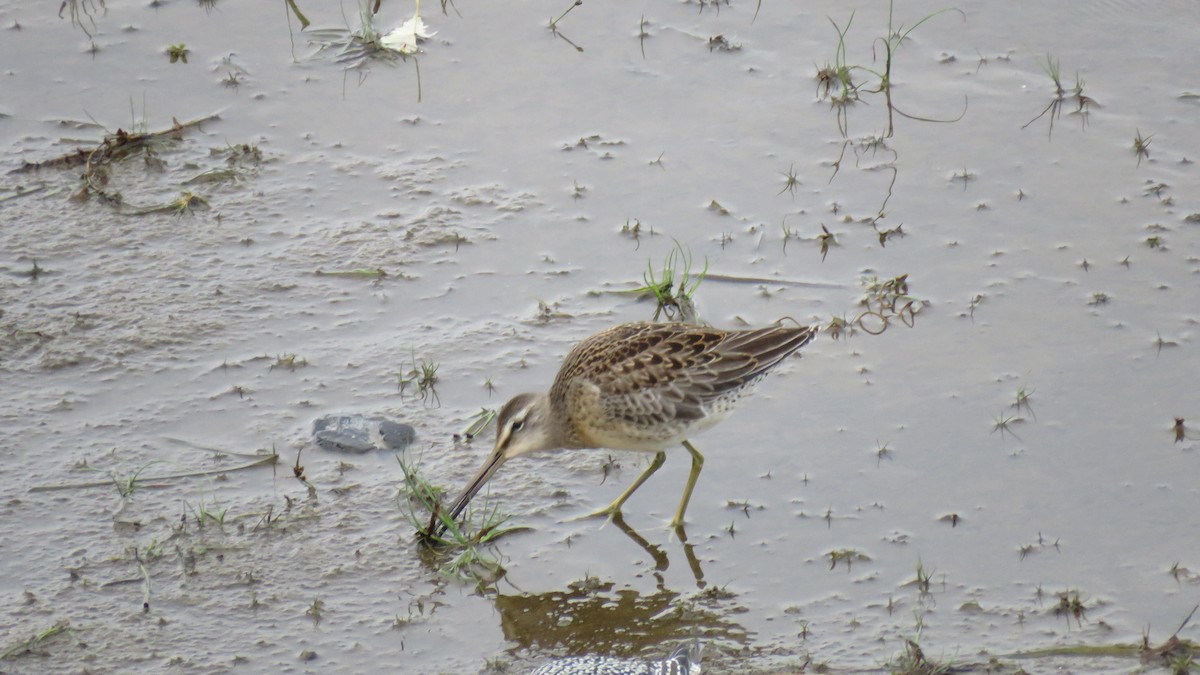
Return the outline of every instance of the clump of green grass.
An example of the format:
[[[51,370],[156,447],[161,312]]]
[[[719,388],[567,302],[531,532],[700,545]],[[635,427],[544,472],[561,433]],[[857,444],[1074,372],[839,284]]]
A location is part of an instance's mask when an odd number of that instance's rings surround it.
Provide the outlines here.
[[[844,137],[848,136],[848,107],[859,100],[858,91],[861,84],[854,82],[854,70],[858,67],[849,64],[846,53],[846,38],[856,13],[852,12],[844,27],[839,26],[831,17],[829,20],[838,36],[838,40],[833,63],[827,63],[816,72],[818,98],[828,100],[832,108],[836,109],[839,130]]]
[[[192,513],[197,525],[200,529],[204,529],[209,524],[215,525],[218,529],[223,529],[228,507],[222,506],[214,495],[207,503],[202,497],[195,506],[187,502],[187,507]]]
[[[156,460],[148,462],[138,468],[130,474],[122,474],[113,469],[106,470],[108,477],[117,491],[121,499],[126,500],[131,499],[142,483],[142,474],[150,467],[160,462]],[[96,469],[89,467],[85,467],[85,471],[100,471],[100,469]]]
[[[138,476],[150,465],[145,465],[129,476],[120,476],[114,473],[109,475],[122,499],[127,499],[132,497],[138,485]]]
[[[887,666],[890,674],[895,675],[940,675],[958,671],[952,664],[932,660],[927,657],[920,645],[921,636],[923,629],[923,620],[919,612],[914,612],[916,627],[914,635],[910,638],[905,638],[904,650]]]
[[[325,608],[325,602],[318,596],[316,596],[305,611],[305,615],[309,617],[315,625],[319,624],[323,617],[323,612]]]
[[[927,595],[931,593],[931,581],[935,570],[926,568],[919,557],[916,565],[915,578],[914,582],[918,590],[921,595]]]
[[[438,362],[423,358],[418,361],[414,353],[411,358],[411,366],[408,370],[397,375],[397,386],[402,396],[410,386],[415,387],[415,397],[427,404],[440,405],[440,399],[435,388],[439,379],[437,374],[440,366]]]
[[[856,15],[853,11],[843,26],[833,19],[829,19],[837,35],[833,59],[815,70],[817,100],[827,101],[835,112],[837,126],[843,141],[838,159],[832,163],[831,181],[838,175],[850,150],[854,156],[856,167],[863,171],[891,173],[891,177],[884,197],[872,224],[883,246],[892,237],[904,236],[901,228],[881,229],[875,223],[883,219],[899,173],[897,164],[898,154],[886,141],[894,135],[896,115],[916,121],[938,123],[952,123],[961,120],[966,113],[966,100],[957,116],[943,119],[916,115],[903,110],[896,105],[891,84],[899,50],[915,30],[931,19],[949,12],[957,13],[965,19],[965,13],[955,8],[945,8],[925,15],[910,26],[896,23],[893,1],[889,3],[886,32],[872,40],[873,59],[882,59],[882,66],[853,63],[848,53],[848,36]],[[851,133],[849,115],[855,104],[874,96],[883,96],[886,113],[886,129],[881,133],[855,138]],[[874,159],[882,153],[882,160]],[[823,246],[823,254],[828,250]]]
[[[1153,134],[1143,137],[1138,128],[1133,144],[1133,149],[1137,158],[1137,166],[1140,166],[1142,159],[1150,159],[1149,147]]]
[[[669,321],[681,321],[691,323],[700,323],[693,299],[695,293],[708,271],[707,259],[703,269],[698,274],[693,271],[693,261],[690,251],[677,243],[675,248],[667,255],[662,268],[657,277],[652,263],[648,264],[647,272],[643,276],[644,285],[631,291],[640,296],[653,296],[656,302],[653,320],[657,321],[663,316]]]
[[[524,528],[503,526],[510,518],[493,506],[480,509],[468,508],[461,523],[442,510],[441,497],[445,490],[431,484],[419,471],[419,467],[396,457],[404,476],[404,483],[399,499],[400,507],[409,523],[417,530],[419,538],[432,554],[441,574],[462,580],[473,580],[482,585],[490,584],[502,577],[505,571],[499,560],[482,549],[505,535]],[[429,525],[421,525],[428,516]]]
[[[941,675],[954,672],[954,668],[952,665],[929,660],[917,642],[911,639],[906,639],[904,650],[889,667],[889,671],[894,675]]]
[[[1080,115],[1082,125],[1086,128],[1089,111],[1092,105],[1096,105],[1095,101],[1083,93],[1085,84],[1085,80],[1076,71],[1074,87],[1069,91],[1064,86],[1061,75],[1060,61],[1048,53],[1041,63],[1043,69],[1054,85],[1055,92],[1047,106],[1036,116],[1023,125],[1022,129],[1026,128],[1042,117],[1048,114],[1049,124],[1048,137],[1052,135],[1053,128],[1055,121],[1061,117],[1062,110],[1068,102],[1073,102],[1077,105],[1074,114]]]
[[[1016,392],[1014,402],[1010,405],[1019,413],[1023,410],[1027,411],[1029,415],[1036,417],[1033,411],[1031,403],[1033,395],[1036,390],[1022,386]]]
[[[1012,425],[1024,422],[1024,418],[1017,415],[1007,415],[1003,412],[998,415],[994,416],[993,421],[992,434],[999,432],[1002,440],[1006,434],[1011,435],[1019,441],[1024,440],[1012,430]]]
[[[890,448],[888,443],[879,444],[877,440],[877,448],[875,452],[877,459],[877,467],[880,466],[884,459],[891,459],[894,455],[894,451]]]
[[[1082,628],[1082,622],[1086,617],[1087,608],[1081,598],[1078,590],[1067,590],[1058,593],[1058,602],[1053,609],[1054,615],[1066,617],[1068,629],[1072,618],[1076,620],[1077,627]]]
[[[913,115],[900,110],[893,102],[891,85],[893,69],[898,50],[914,31],[926,22],[944,13],[953,12],[960,14],[965,19],[965,13],[955,8],[946,8],[927,14],[911,26],[895,25],[894,2],[889,2],[888,23],[885,36],[875,38],[874,43],[880,47],[883,55],[882,70],[850,62],[847,55],[846,40],[855,16],[853,11],[844,26],[840,26],[831,17],[829,20],[838,36],[833,62],[818,68],[816,75],[818,97],[829,101],[832,107],[836,109],[839,130],[844,138],[849,139],[848,108],[860,100],[863,93],[882,94],[885,99],[888,118],[886,136],[890,138],[894,132],[894,113],[912,120],[934,122],[952,122],[960,120],[966,109],[955,119],[939,120]],[[870,79],[876,81],[872,89],[864,89]],[[855,81],[855,73],[864,73],[862,81]]]

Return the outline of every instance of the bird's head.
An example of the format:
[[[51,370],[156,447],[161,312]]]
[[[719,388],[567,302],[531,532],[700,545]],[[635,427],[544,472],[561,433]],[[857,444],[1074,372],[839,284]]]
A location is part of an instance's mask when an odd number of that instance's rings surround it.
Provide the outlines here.
[[[554,448],[551,413],[548,395],[542,394],[524,393],[513,397],[501,410],[498,415],[496,440],[493,449],[473,478],[447,509],[451,521],[455,520],[465,509],[470,501],[507,460],[535,451]],[[438,535],[446,529],[444,524],[435,528]]]

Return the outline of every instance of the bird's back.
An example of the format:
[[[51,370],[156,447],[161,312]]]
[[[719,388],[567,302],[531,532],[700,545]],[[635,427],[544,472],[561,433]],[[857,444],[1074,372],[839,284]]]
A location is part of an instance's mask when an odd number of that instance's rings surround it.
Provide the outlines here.
[[[585,339],[568,354],[550,391],[552,408],[569,421],[573,446],[658,451],[716,423],[764,376],[814,337],[817,328],[779,325],[758,329],[727,331],[698,325],[674,323],[624,323]]]

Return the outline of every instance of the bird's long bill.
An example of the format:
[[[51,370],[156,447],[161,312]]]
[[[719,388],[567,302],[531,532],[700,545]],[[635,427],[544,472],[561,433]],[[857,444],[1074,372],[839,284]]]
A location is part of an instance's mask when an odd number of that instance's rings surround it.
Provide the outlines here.
[[[505,460],[504,453],[500,451],[494,451],[487,459],[465,488],[448,508],[450,521],[455,521],[465,509],[471,500],[496,472]],[[445,520],[437,525],[435,534],[439,535],[446,530]]]

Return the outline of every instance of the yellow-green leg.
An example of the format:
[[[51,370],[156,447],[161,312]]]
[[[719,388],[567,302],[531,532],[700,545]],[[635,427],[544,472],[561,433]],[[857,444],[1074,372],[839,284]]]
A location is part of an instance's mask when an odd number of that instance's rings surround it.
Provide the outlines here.
[[[684,520],[684,516],[694,488],[702,469],[704,461],[703,455],[692,446],[689,441],[684,440],[682,444],[692,456],[692,467],[682,498],[675,516],[670,525],[675,528],[682,527]]]
[[[585,518],[601,516],[607,517],[619,514],[624,503],[640,486],[664,464],[666,455],[664,451],[659,451],[645,471],[624,491],[607,507],[580,517]]]

